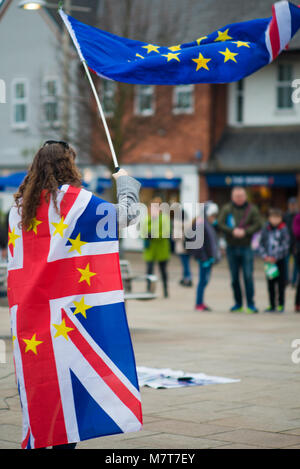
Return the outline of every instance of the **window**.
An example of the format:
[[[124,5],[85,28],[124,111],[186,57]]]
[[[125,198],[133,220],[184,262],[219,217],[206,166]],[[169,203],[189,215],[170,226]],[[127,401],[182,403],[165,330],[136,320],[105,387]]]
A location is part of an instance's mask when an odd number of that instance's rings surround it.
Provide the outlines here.
[[[47,125],[59,125],[59,115],[58,92],[58,80],[53,78],[49,79],[50,78],[44,80],[43,87],[43,91],[42,95],[43,107],[44,123]]]
[[[20,129],[28,127],[28,85],[26,79],[18,79],[13,81],[12,86],[12,124],[14,128],[20,128]]]
[[[187,85],[179,85],[174,87],[173,102],[173,112],[177,114],[184,113],[192,113],[194,110],[194,85],[189,84]]]
[[[281,110],[282,109],[293,109],[292,94],[292,88],[291,83],[293,79],[293,68],[291,64],[278,64],[277,75],[277,109]]]
[[[241,80],[235,84],[236,101],[235,99],[236,106],[235,110],[236,116],[236,122],[238,123],[242,123],[244,118],[244,82],[245,81]]]
[[[137,85],[136,90],[136,104],[135,108],[136,114],[142,115],[146,116],[151,115],[154,113],[154,86],[150,85]]]
[[[106,116],[110,117],[113,116],[115,108],[115,98],[116,84],[114,81],[108,80],[103,80],[101,84],[101,90],[102,102],[103,110]]]

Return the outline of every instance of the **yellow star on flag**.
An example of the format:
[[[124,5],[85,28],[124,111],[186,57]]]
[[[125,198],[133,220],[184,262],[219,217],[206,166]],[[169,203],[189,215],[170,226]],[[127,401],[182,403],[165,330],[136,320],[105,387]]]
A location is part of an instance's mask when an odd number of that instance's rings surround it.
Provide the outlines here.
[[[55,338],[62,336],[67,340],[68,340],[68,332],[69,332],[75,329],[73,328],[67,327],[65,323],[65,319],[63,319],[61,323],[62,324],[53,324],[56,330],[56,333],[54,337]]]
[[[218,31],[218,36],[215,40],[215,42],[219,41],[223,42],[224,41],[230,40],[233,38],[228,35],[229,28],[224,31]]]
[[[96,272],[92,272],[89,270],[90,268],[89,262],[85,268],[86,269],[77,268],[77,270],[81,273],[81,277],[79,281],[79,283],[85,281],[86,281],[89,286],[90,286],[90,278],[98,274],[94,273]]]
[[[191,59],[198,64],[197,65],[196,71],[197,71],[202,68],[209,70],[209,66],[208,68],[207,63],[212,59],[210,58],[206,58],[200,53],[199,52],[199,57],[195,59]]]
[[[37,355],[37,346],[43,343],[43,341],[40,341],[36,340],[36,334],[34,334],[31,339],[22,339],[26,344],[25,354],[26,353],[29,351],[33,351],[32,352]]]
[[[8,233],[9,238],[8,245],[12,244],[13,246],[14,247],[15,247],[15,243],[18,238],[20,238],[20,235],[18,235],[15,233],[15,229],[14,227],[12,231]]]
[[[242,47],[242,46],[250,48],[249,42],[239,41],[233,41],[233,43],[237,44],[237,47]]]
[[[43,222],[41,221],[40,221],[35,218],[33,218],[29,227],[27,230],[28,231],[32,231],[30,230],[34,231],[35,234],[37,234],[37,226],[41,224]]]
[[[137,53],[136,52],[136,57],[138,57],[144,59],[145,57]]]
[[[235,58],[236,55],[238,55],[238,53],[235,53],[231,51],[227,48],[226,47],[226,51],[219,51],[220,54],[224,55],[224,63],[225,63],[230,60],[231,60],[237,63],[237,60]]]
[[[167,61],[169,62],[170,60],[174,59],[180,62],[180,59],[178,57],[179,53],[170,53],[166,54],[162,54],[162,56],[167,57]]]
[[[80,235],[81,237],[80,232],[75,239],[68,238],[72,245],[69,251],[67,252],[71,252],[76,250],[80,255],[81,253],[81,248],[84,244],[88,244],[86,242],[82,241],[81,242]]]
[[[151,52],[155,52],[159,53],[158,48],[159,50],[159,46],[154,45],[150,44],[149,44],[145,46],[142,46],[142,47],[147,49],[147,53],[149,54]]]
[[[90,308],[92,308],[92,306],[88,305],[86,305],[84,301],[84,297],[83,296],[79,302],[78,302],[74,300],[73,302],[76,307],[76,308],[73,314],[75,315],[78,314],[82,314],[86,319],[86,310]]]
[[[173,46],[167,48],[173,52],[180,51],[181,49],[181,45],[177,45]]]
[[[63,239],[64,231],[68,226],[68,225],[64,223],[64,217],[62,217],[60,221],[58,223],[54,222],[50,223],[55,227],[55,231],[53,233],[53,237],[56,234],[60,234]]]
[[[207,38],[207,36],[202,36],[204,37],[201,37],[197,39],[196,40],[197,44],[200,45],[201,41]]]
[[[12,340],[13,346],[16,339],[16,337],[14,334],[12,337]]]

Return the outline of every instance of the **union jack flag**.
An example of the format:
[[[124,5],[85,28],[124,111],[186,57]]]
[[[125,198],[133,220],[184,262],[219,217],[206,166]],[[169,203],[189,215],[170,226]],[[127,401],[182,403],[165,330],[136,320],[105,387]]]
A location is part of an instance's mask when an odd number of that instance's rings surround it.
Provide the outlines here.
[[[23,437],[22,448],[37,448],[64,444],[117,433],[137,431],[142,427],[141,404],[134,357],[124,304],[123,286],[120,272],[116,214],[116,208],[86,190],[63,184],[57,196],[58,214],[51,197],[48,202],[43,195],[35,217],[29,229],[20,229],[21,218],[15,206],[11,209],[9,219],[9,238],[8,293],[14,349],[14,360],[23,416]],[[107,237],[97,235],[96,228],[101,223],[111,225],[115,225],[116,230],[107,230]]]

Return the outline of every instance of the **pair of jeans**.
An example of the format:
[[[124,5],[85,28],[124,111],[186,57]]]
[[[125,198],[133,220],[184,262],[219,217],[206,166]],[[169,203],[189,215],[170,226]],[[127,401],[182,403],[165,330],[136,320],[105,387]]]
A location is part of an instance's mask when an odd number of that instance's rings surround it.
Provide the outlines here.
[[[228,246],[226,252],[227,250],[227,258],[229,266],[231,277],[231,281],[235,303],[235,305],[241,307],[243,303],[242,293],[240,281],[240,272],[242,269],[244,282],[247,304],[249,308],[254,307],[254,283],[253,279],[254,259],[253,249],[249,246]]]
[[[192,278],[190,267],[190,255],[184,253],[179,255],[181,262],[183,270],[183,280],[191,280]]]
[[[202,264],[204,263],[199,260],[198,259],[199,269],[199,279],[197,288],[196,305],[203,305],[204,303],[204,293],[205,289],[209,282],[212,268],[212,264],[205,266]]]
[[[279,274],[276,278],[267,280],[268,284],[268,289],[270,305],[273,310],[276,306],[276,285],[278,288],[278,306],[284,306],[285,300],[286,273],[286,259],[283,259],[276,262],[278,268]]]

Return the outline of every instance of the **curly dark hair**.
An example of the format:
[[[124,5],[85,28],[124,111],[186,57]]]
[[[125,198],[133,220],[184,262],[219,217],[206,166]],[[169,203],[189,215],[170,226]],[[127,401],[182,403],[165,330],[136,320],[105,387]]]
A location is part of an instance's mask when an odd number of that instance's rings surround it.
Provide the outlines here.
[[[14,195],[15,202],[21,217],[21,227],[24,229],[29,229],[36,214],[37,209],[41,202],[41,195],[43,190],[45,190],[45,199],[48,203],[51,195],[57,213],[59,213],[57,202],[57,192],[60,185],[65,184],[69,184],[80,188],[82,184],[82,177],[75,163],[76,154],[74,149],[68,146],[57,143],[46,144],[38,150],[24,180]]]

